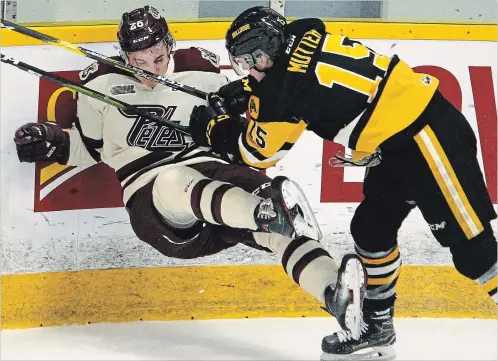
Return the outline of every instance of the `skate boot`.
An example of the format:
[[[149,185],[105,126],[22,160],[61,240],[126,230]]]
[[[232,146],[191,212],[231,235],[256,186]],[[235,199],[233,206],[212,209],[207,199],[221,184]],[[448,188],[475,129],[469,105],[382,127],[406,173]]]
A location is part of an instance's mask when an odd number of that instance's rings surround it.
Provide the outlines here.
[[[396,336],[393,324],[393,307],[384,311],[376,312],[364,312],[364,317],[361,321],[361,335],[358,340],[354,340],[350,332],[342,330],[324,338],[322,342],[322,361],[335,360],[393,360],[397,357],[393,346],[396,340]]]
[[[295,238],[303,236],[316,240],[320,240],[322,235],[312,210],[302,190],[297,184],[286,177],[278,176],[271,181],[272,197],[264,200],[257,206],[254,212],[255,221],[260,231],[277,233],[291,238]]]
[[[338,277],[335,287],[329,286],[325,292],[325,301],[326,311],[333,315],[345,332],[346,332],[354,338],[359,338],[361,333],[361,312],[367,284],[367,272],[359,256],[352,254],[348,254],[343,257],[341,265],[338,271]]]

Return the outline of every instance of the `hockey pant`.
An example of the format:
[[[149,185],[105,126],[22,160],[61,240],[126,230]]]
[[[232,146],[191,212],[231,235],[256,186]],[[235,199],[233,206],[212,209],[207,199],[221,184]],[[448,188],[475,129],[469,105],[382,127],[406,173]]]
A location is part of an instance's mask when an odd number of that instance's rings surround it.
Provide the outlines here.
[[[275,233],[255,232],[256,228],[253,217],[253,210],[260,201],[271,196],[270,185],[271,179],[262,173],[247,167],[227,164],[211,161],[193,165],[172,167],[160,173],[154,181],[137,191],[129,205],[130,222],[138,238],[147,243],[166,256],[184,259],[190,259],[211,255],[232,247],[240,243],[253,248],[278,254],[286,274],[305,290],[324,303],[324,291],[326,287],[336,282],[338,267],[328,253],[318,241],[301,238],[292,239]]]
[[[351,230],[357,251],[364,261],[369,277],[364,309],[378,312],[394,305],[395,287],[399,276],[401,261],[397,238],[397,234],[404,220],[415,206],[419,208],[433,235],[443,247],[449,247],[456,269],[463,275],[479,283],[495,302],[497,301],[497,244],[490,223],[496,216],[477,158],[477,144],[474,132],[462,114],[437,93],[422,116],[427,118],[427,125],[408,141],[388,144],[383,150],[383,159],[380,164],[367,170],[363,188],[365,198],[358,207],[351,223]]]

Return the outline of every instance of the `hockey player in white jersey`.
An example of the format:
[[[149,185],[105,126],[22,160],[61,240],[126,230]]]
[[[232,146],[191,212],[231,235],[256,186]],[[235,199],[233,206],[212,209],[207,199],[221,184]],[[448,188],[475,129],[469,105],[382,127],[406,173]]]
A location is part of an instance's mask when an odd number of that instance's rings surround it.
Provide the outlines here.
[[[166,256],[185,259],[211,255],[240,243],[258,249],[277,253],[287,274],[306,291],[325,304],[327,311],[336,317],[340,325],[354,337],[359,335],[361,306],[366,286],[366,272],[358,256],[346,254],[339,269],[330,255],[318,241],[320,233],[312,212],[302,192],[295,183],[284,177],[278,177],[272,180],[265,175],[248,167],[230,164],[226,158],[214,153],[210,148],[196,146],[189,136],[143,117],[128,113],[89,97],[79,94],[77,106],[77,117],[72,128],[65,131],[54,123],[28,123],[18,129],[14,137],[20,162],[52,161],[72,165],[92,164],[102,161],[114,169],[122,187],[123,201],[130,217],[130,223],[138,238],[147,243]],[[208,92],[214,92],[229,81],[219,73],[218,56],[198,47],[175,51],[175,42],[164,18],[152,7],[146,6],[123,14],[118,33],[122,61],[134,66]],[[203,100],[146,79],[137,78],[116,68],[94,63],[80,73],[80,79],[86,86],[188,127],[192,111],[199,112],[216,103],[216,99]]]

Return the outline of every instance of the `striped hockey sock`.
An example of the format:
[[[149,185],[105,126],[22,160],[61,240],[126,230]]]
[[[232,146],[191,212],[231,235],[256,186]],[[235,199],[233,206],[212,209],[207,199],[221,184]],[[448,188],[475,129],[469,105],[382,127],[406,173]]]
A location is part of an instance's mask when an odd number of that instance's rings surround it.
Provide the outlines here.
[[[387,251],[375,252],[368,252],[355,245],[356,251],[364,263],[368,273],[368,284],[364,304],[366,309],[373,311],[384,310],[393,306],[395,298],[395,288],[398,278],[402,261],[401,260],[398,245]]]
[[[495,303],[498,303],[497,290],[497,264],[495,263],[492,267],[476,280],[490,296]]]

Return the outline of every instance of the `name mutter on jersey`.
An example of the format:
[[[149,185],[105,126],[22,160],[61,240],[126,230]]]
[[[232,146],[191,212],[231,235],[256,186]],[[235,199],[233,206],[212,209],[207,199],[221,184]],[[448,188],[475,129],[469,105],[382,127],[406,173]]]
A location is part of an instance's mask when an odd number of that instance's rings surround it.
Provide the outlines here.
[[[245,81],[244,88],[249,99],[248,112],[251,117],[247,130],[239,139],[239,150],[245,163],[258,168],[267,168],[276,164],[291,148],[307,128],[325,139],[331,140],[353,150],[353,155],[357,160],[374,153],[383,142],[402,131],[420,130],[424,125],[417,121],[436,91],[439,81],[430,75],[417,73],[396,56],[390,57],[376,53],[359,42],[338,34],[327,33],[323,22],[318,19],[299,19],[286,26],[287,43],[283,54],[277,58],[271,70],[267,72],[262,84],[249,76]]]

